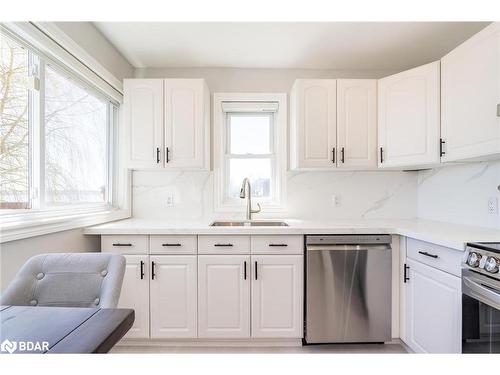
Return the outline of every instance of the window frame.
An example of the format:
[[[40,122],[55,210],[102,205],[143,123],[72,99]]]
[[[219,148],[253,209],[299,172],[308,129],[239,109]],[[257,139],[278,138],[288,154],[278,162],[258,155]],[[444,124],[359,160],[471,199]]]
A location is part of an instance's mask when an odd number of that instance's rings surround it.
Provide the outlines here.
[[[260,203],[262,207],[262,214],[286,211],[286,184],[287,152],[286,131],[287,109],[287,95],[283,93],[214,93],[213,107],[214,111],[214,137],[213,141],[214,149],[214,212],[243,212],[246,202],[242,199],[230,198],[228,190],[229,184],[229,164],[231,159],[248,159],[252,158],[263,159],[271,159],[271,184],[273,188],[269,199],[252,198],[254,201]],[[231,115],[245,114],[250,115],[269,115],[273,120],[270,129],[270,154],[230,154],[230,135],[228,120]],[[228,102],[241,102],[266,103],[273,102],[278,104],[278,111],[271,113],[264,111],[259,112],[247,111],[223,112],[223,104]]]
[[[116,140],[120,104],[97,88],[77,75],[69,68],[51,58],[19,36],[1,27],[0,32],[27,50],[28,59],[28,76],[30,80],[38,82],[38,89],[30,86],[28,98],[29,156],[28,166],[29,192],[29,208],[17,209],[0,209],[0,217],[2,221],[8,223],[27,220],[31,217],[39,220],[52,217],[59,217],[69,214],[84,214],[96,212],[105,212],[118,209],[117,202],[116,183],[115,185],[117,167],[116,156],[117,149]],[[74,84],[87,91],[92,95],[106,102],[106,137],[106,182],[107,186],[106,201],[101,203],[79,203],[49,207],[45,205],[45,166],[44,162],[45,156],[45,77],[46,65],[50,65],[52,69],[63,76],[68,77]]]

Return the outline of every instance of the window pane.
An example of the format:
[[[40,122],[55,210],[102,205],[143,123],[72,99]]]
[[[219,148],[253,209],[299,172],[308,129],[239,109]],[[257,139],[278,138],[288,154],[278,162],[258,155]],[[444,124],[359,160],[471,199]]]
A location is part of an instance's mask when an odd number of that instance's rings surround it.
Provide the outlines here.
[[[242,183],[245,177],[249,178],[251,182],[252,192],[252,197],[265,198],[270,198],[271,193],[271,159],[262,159],[230,159],[229,164],[229,189],[228,194],[230,198],[238,198],[239,196]]]
[[[230,153],[235,154],[267,154],[271,152],[270,147],[270,139],[271,115],[239,114],[230,114],[229,121],[230,131],[229,129],[230,139]]]
[[[47,205],[62,205],[66,204],[107,202],[107,102],[97,98],[68,78],[62,75],[48,65],[46,69],[45,92],[45,198]]]
[[[28,70],[28,51],[4,35],[0,35],[0,42],[0,127],[0,208],[12,209],[17,208],[29,208],[29,116],[29,92],[27,84]]]

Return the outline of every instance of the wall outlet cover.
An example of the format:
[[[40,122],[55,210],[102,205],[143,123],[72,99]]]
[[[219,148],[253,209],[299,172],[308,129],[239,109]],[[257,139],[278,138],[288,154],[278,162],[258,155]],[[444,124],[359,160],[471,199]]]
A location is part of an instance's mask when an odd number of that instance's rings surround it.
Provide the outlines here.
[[[488,197],[488,205],[487,203],[488,209],[488,213],[493,215],[497,215],[498,213],[498,198],[494,197],[490,197],[489,199]]]
[[[167,207],[172,207],[174,204],[174,198],[173,194],[169,194],[167,197],[166,202]]]

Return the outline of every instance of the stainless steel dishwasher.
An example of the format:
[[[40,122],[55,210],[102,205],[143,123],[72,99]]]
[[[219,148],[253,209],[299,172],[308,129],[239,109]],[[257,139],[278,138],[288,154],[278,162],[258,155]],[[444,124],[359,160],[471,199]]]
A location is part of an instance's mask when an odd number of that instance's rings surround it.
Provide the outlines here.
[[[391,340],[391,288],[392,264],[391,235],[334,235],[322,236],[312,235],[306,237],[306,300],[305,309],[306,325],[305,340],[307,344],[324,343],[355,343],[386,342]]]

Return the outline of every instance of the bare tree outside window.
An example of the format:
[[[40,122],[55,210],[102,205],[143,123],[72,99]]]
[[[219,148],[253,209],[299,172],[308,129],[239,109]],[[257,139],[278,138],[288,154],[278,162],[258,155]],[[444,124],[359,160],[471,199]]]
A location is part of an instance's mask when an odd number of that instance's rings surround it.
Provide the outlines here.
[[[60,205],[80,203],[97,203],[106,201],[107,131],[107,102],[97,98],[68,78],[48,65],[45,71],[45,205]]]
[[[28,52],[18,44],[5,36],[0,34],[0,208],[14,209],[29,208],[29,123],[28,119],[29,97],[29,91],[27,87],[28,67]]]

